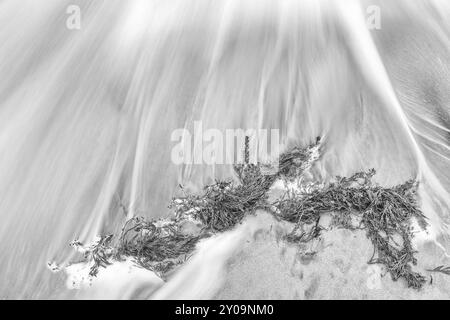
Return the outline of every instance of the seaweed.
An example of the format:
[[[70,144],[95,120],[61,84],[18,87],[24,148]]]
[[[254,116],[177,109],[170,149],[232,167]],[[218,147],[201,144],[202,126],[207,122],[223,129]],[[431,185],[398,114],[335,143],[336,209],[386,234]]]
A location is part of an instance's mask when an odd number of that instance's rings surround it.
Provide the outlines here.
[[[162,276],[186,260],[192,253],[200,240],[218,232],[223,232],[232,228],[243,221],[246,216],[253,214],[259,209],[263,209],[273,214],[278,219],[296,224],[292,232],[284,237],[289,243],[307,243],[319,237],[325,229],[319,224],[323,214],[332,214],[332,225],[342,228],[352,230],[360,229],[365,231],[374,248],[373,254],[367,263],[384,265],[394,281],[404,278],[409,288],[420,289],[425,282],[425,278],[412,269],[417,262],[412,244],[413,233],[411,229],[411,220],[416,219],[422,227],[426,228],[426,220],[417,203],[417,182],[411,180],[393,187],[382,187],[372,182],[375,169],[357,173],[349,177],[337,177],[330,183],[308,183],[295,190],[290,189],[280,198],[271,203],[268,200],[271,187],[278,178],[288,181],[300,178],[313,164],[319,157],[321,142],[320,137],[313,143],[303,148],[295,147],[282,154],[279,159],[278,167],[268,175],[261,170],[266,164],[249,164],[249,141],[248,136],[245,140],[244,163],[233,166],[236,180],[218,181],[205,187],[200,195],[187,192],[181,185],[184,196],[173,199],[168,207],[174,211],[174,216],[171,220],[149,221],[141,217],[136,217],[126,221],[119,236],[113,241],[113,236],[103,237],[87,251],[86,260],[93,261],[90,276],[96,276],[99,268],[108,266],[111,261],[131,257],[142,267],[156,272]],[[199,231],[193,234],[182,232],[180,226],[187,221],[194,222],[201,226]],[[449,268],[437,267],[434,272],[450,273]],[[354,217],[359,222],[356,226]]]
[[[394,281],[404,277],[409,287],[419,289],[426,280],[423,276],[412,270],[412,265],[416,265],[415,251],[412,246],[413,234],[411,230],[411,222],[413,218],[420,222],[421,227],[426,225],[425,217],[420,210],[416,202],[417,183],[412,181],[390,188],[381,187],[372,183],[372,177],[376,174],[374,169],[364,172],[359,172],[348,178],[337,177],[335,181],[324,187],[314,189],[309,193],[290,194],[287,198],[279,200],[275,205],[277,209],[276,213],[281,219],[296,223],[310,224],[316,221],[323,214],[331,212],[334,216],[333,222],[341,227],[352,230],[356,228],[365,230],[368,238],[374,246],[374,253],[368,264],[383,264],[391,275]],[[351,216],[359,217],[360,225],[356,227],[351,224]]]
[[[89,276],[94,277],[98,275],[99,268],[103,267],[104,268],[111,265],[111,259],[114,254],[114,248],[110,245],[113,239],[113,235],[107,235],[99,238],[97,242],[84,252],[85,259],[92,261],[92,265],[89,272]],[[77,246],[82,246],[81,242],[75,242],[71,244]]]
[[[117,255],[134,257],[138,264],[147,269],[169,269],[177,264],[172,260],[169,264],[166,259],[173,259],[191,253],[202,236],[182,234],[174,224],[168,224],[164,226],[159,226],[155,223],[146,221],[143,217],[135,217],[126,222],[119,238],[119,244],[117,250]]]
[[[245,216],[252,214],[258,209],[267,208],[268,191],[276,179],[278,174],[263,174],[260,165],[249,164],[249,140],[247,136],[245,140],[245,163],[234,165],[234,171],[238,179],[238,183],[231,181],[216,181],[214,184],[206,186],[202,195],[194,195],[185,193],[185,197],[174,199],[169,207],[174,209],[177,217],[189,215],[195,220],[199,221],[209,230],[215,232],[224,231],[233,227],[242,221]]]
[[[427,269],[428,272],[441,273],[450,276],[450,266],[446,267],[447,266],[439,266],[433,269]]]
[[[294,180],[301,176],[303,172],[310,168],[313,163],[318,159],[319,155],[319,150],[322,141],[321,137],[317,137],[314,143],[310,144],[306,148],[302,148],[297,146],[284,153],[280,155],[279,162],[279,169],[278,174],[288,180]]]
[[[291,232],[284,237],[285,240],[290,243],[308,243],[312,240],[320,237],[321,233],[324,229],[323,227],[319,225],[320,217],[318,217],[313,225],[309,226],[309,230],[304,231],[308,226],[300,222],[294,228]]]

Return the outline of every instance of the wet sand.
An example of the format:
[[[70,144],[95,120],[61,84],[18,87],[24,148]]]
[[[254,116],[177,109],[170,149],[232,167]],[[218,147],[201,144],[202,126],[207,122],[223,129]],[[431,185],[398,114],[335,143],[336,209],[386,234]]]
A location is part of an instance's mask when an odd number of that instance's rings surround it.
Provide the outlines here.
[[[428,280],[421,290],[408,288],[405,280],[394,281],[382,265],[371,265],[367,264],[373,253],[373,247],[363,231],[353,231],[329,227],[328,216],[323,216],[321,224],[325,228],[320,237],[306,244],[290,244],[283,237],[292,230],[293,225],[283,221],[277,221],[270,213],[259,212],[254,216],[249,216],[242,223],[231,230],[212,237],[201,242],[190,259],[184,264],[172,272],[164,282],[152,272],[138,267],[129,261],[117,262],[105,269],[100,270],[98,277],[91,279],[87,276],[89,269],[79,265],[74,265],[70,268],[84,268],[82,272],[75,270],[65,270],[69,274],[67,285],[78,298],[91,299],[251,299],[265,300],[286,299],[304,300],[343,299],[450,299],[450,276],[426,271],[441,265],[450,266],[450,259],[445,256],[443,249],[431,241],[422,241],[416,244],[418,263],[414,270],[425,276]]]
[[[382,265],[368,265],[367,263],[373,252],[373,247],[363,231],[353,231],[338,229],[323,231],[321,239],[305,246],[287,244],[280,237],[293,227],[286,223],[278,222],[266,213],[260,213],[257,220],[262,219],[264,227],[255,232],[252,240],[247,240],[241,248],[228,262],[225,283],[214,299],[382,299],[450,299],[450,276],[425,271],[425,269],[432,269],[440,265],[450,265],[450,259],[446,258],[441,249],[431,241],[418,245],[418,264],[416,269],[429,279],[421,290],[408,289],[403,279],[394,282]]]

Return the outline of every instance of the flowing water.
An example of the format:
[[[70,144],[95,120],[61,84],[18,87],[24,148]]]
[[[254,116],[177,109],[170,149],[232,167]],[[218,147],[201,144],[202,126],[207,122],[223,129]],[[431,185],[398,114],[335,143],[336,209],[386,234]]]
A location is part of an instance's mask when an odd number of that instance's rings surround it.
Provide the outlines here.
[[[321,159],[313,169],[314,178],[326,180],[336,175],[347,175],[363,169],[376,168],[378,182],[389,186],[413,178],[419,178],[422,207],[431,224],[430,237],[445,246],[450,200],[450,7],[447,0],[346,1],[288,0],[232,0],[222,1],[190,0],[64,1],[2,0],[0,7],[0,298],[63,298],[80,296],[77,291],[66,289],[64,273],[50,273],[47,261],[70,262],[74,254],[67,244],[72,240],[90,241],[98,234],[117,232],[127,216],[166,217],[170,215],[167,205],[181,183],[197,189],[215,177],[231,176],[230,166],[187,165],[177,166],[171,160],[171,133],[178,128],[193,128],[194,121],[201,120],[204,127],[222,130],[236,128],[279,129],[282,146],[310,143],[319,135],[325,138]],[[257,222],[201,243],[198,255],[167,285],[156,291],[155,297],[211,297],[214,293],[211,283],[220,283],[224,263],[239,243],[255,226]],[[162,285],[149,271],[122,281],[118,270],[116,276],[104,277],[98,296],[121,297]],[[66,25],[68,5],[78,5],[81,10],[81,30],[70,30]],[[381,29],[368,30],[366,8],[373,4],[381,9]],[[112,283],[121,290],[108,290]]]

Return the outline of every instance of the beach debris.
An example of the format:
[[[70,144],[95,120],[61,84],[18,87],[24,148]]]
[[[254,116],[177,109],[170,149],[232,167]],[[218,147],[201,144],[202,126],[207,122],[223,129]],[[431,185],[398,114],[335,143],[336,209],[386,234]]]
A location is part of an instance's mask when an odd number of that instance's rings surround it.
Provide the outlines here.
[[[61,269],[61,268],[57,263],[53,261],[49,261],[48,263],[47,261],[47,267],[51,272],[56,273],[60,271]]]
[[[433,269],[427,269],[428,272],[441,273],[450,276],[450,266],[446,267],[447,266],[439,266]]]
[[[279,174],[285,179],[289,181],[294,180],[298,178],[307,170],[319,159],[320,155],[320,149],[322,141],[322,137],[317,137],[314,143],[311,144],[305,148],[295,147],[284,153],[280,155],[279,164]]]
[[[295,147],[282,154],[276,171],[268,170],[269,174],[261,170],[263,164],[249,164],[248,138],[246,140],[244,154],[244,163],[233,166],[238,181],[217,181],[213,184],[206,186],[201,194],[192,194],[181,188],[185,196],[173,199],[168,207],[174,211],[174,218],[151,222],[141,217],[136,217],[126,221],[120,235],[116,238],[111,235],[101,237],[91,246],[84,248],[81,243],[76,243],[75,247],[84,254],[85,259],[93,262],[89,276],[96,276],[99,268],[107,266],[113,262],[132,257],[137,264],[158,274],[162,278],[168,272],[188,259],[201,239],[233,228],[247,216],[253,214],[259,209],[267,210],[278,219],[295,224],[293,231],[283,238],[289,243],[307,243],[318,238],[325,229],[319,224],[323,215],[331,213],[334,226],[351,230],[365,230],[368,238],[373,243],[374,253],[367,263],[384,265],[394,281],[403,278],[410,288],[420,289],[427,279],[412,269],[417,262],[412,244],[413,233],[411,225],[414,219],[425,229],[427,224],[417,202],[417,182],[412,180],[393,187],[382,187],[374,183],[372,179],[376,172],[372,169],[365,172],[359,172],[349,177],[337,177],[329,183],[317,182],[304,183],[299,188],[287,189],[281,198],[268,202],[271,186],[278,180],[292,181],[302,176],[320,157],[321,138],[317,138],[315,142],[303,148]],[[183,233],[181,226],[187,221],[193,222],[200,226],[197,233]],[[450,273],[449,268],[437,267],[434,272]]]
[[[89,276],[96,276],[100,267],[105,267],[109,266],[112,262],[110,261],[112,256],[114,255],[114,250],[111,245],[112,240],[114,235],[105,235],[107,236],[102,236],[92,245],[86,250],[84,254],[86,259],[93,262],[92,266],[89,273]]]
[[[204,233],[197,235],[189,235],[181,233],[177,224],[172,221],[162,224],[158,222],[150,222],[141,217],[136,217],[127,221],[123,228],[118,242],[116,255],[119,257],[133,257],[138,265],[162,275],[177,265],[185,261],[184,257],[194,251],[195,246],[200,239],[207,235]]]
[[[394,281],[404,277],[409,287],[419,289],[426,280],[423,276],[412,270],[412,265],[416,265],[415,251],[412,246],[413,234],[411,230],[412,219],[416,219],[421,226],[426,226],[425,217],[420,210],[416,202],[417,183],[410,181],[390,188],[378,186],[371,181],[376,172],[372,169],[366,172],[357,173],[348,178],[337,177],[335,181],[323,188],[315,189],[310,193],[292,192],[287,194],[286,198],[281,199],[274,204],[277,208],[276,213],[281,219],[302,225],[318,224],[321,215],[332,213],[334,224],[346,229],[354,230],[356,228],[365,230],[368,238],[374,246],[374,253],[368,264],[383,264],[391,275]],[[305,237],[308,241],[320,233],[314,229]],[[357,227],[352,224],[351,216],[356,216],[360,222]],[[297,240],[302,242],[306,235],[302,234]]]

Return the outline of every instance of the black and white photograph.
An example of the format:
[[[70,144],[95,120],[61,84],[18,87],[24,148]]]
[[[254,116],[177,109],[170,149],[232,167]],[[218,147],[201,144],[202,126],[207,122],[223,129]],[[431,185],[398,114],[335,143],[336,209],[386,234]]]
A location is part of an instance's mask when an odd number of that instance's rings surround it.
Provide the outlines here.
[[[149,307],[170,301],[159,318],[187,319],[241,317],[281,318],[281,300],[298,303],[308,300],[450,300],[450,0],[0,0],[0,300],[151,300]]]

